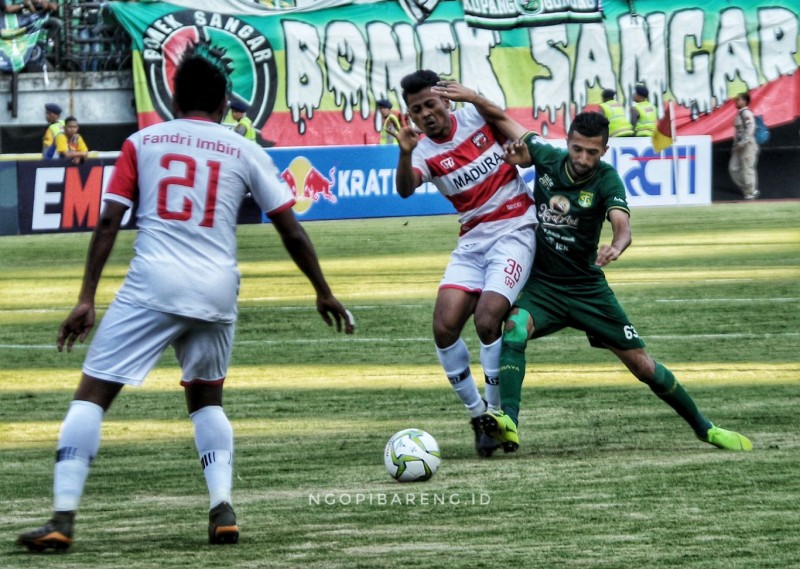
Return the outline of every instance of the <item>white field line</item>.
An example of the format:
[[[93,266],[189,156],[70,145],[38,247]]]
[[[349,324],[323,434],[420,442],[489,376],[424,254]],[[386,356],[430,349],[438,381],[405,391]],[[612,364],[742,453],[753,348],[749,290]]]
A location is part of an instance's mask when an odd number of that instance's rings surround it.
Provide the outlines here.
[[[363,337],[346,337],[341,334],[335,337],[325,338],[282,340],[246,340],[234,341],[234,345],[305,345],[318,344],[353,343],[365,344],[432,343],[432,337],[385,338]],[[751,333],[700,334],[658,335],[646,335],[645,340],[680,340],[753,339],[788,338],[800,336],[800,332],[787,332],[783,333],[765,333],[761,334]],[[55,344],[40,345],[0,344],[0,349],[18,350],[39,349],[56,350]],[[554,342],[563,343],[570,340],[583,340],[582,336],[569,337],[557,336],[548,336],[532,342]],[[72,350],[79,350],[86,349],[88,345],[76,344]]]

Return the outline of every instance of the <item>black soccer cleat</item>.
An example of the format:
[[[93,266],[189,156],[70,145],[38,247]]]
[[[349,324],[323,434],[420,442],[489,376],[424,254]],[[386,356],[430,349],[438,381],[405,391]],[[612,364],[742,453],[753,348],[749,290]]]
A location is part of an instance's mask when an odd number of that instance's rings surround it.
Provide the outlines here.
[[[56,552],[66,552],[72,544],[74,512],[56,512],[51,520],[50,520],[42,526],[33,530],[19,534],[16,541],[17,545],[25,547],[31,552],[40,553],[52,550]]]
[[[491,457],[491,456],[500,446],[499,442],[492,437],[488,436],[483,430],[481,426],[481,417],[473,417],[470,422],[475,435],[475,448],[478,456],[485,458]]]
[[[239,539],[239,529],[236,523],[236,515],[231,505],[227,502],[222,502],[209,511],[209,524],[208,528],[209,540],[209,544],[216,545],[233,544],[237,544]]]

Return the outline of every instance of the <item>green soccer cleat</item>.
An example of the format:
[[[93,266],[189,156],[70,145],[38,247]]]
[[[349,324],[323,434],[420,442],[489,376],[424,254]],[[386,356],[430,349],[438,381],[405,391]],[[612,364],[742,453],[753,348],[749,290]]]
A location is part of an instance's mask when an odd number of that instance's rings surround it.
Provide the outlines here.
[[[475,447],[477,454],[481,457],[488,458],[500,447],[500,443],[494,438],[484,433],[481,424],[481,416],[471,418],[471,425],[475,435]]]
[[[208,531],[209,537],[209,543],[213,545],[232,544],[238,543],[239,537],[239,529],[236,523],[236,515],[231,505],[227,502],[222,502],[210,510]]]
[[[19,534],[16,541],[17,545],[25,547],[32,552],[39,553],[51,550],[58,552],[65,552],[72,544],[74,512],[58,512],[54,514],[53,518],[42,526],[33,530]]]
[[[705,438],[701,440],[722,449],[737,451],[751,451],[753,447],[751,441],[746,437],[736,432],[717,427],[712,424],[712,427],[708,430]]]
[[[519,447],[519,438],[516,423],[506,414],[500,410],[489,410],[480,416],[481,422],[481,426],[484,432],[495,439],[502,445],[504,452],[515,452]]]

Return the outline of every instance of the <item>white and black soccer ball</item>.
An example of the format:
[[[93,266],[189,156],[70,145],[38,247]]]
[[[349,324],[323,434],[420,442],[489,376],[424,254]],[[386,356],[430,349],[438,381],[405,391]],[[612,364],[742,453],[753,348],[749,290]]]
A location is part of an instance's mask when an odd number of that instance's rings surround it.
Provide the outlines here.
[[[384,461],[387,472],[397,481],[404,482],[424,481],[430,479],[437,470],[441,462],[441,455],[439,445],[432,435],[422,429],[410,428],[395,433],[386,444],[384,452]]]

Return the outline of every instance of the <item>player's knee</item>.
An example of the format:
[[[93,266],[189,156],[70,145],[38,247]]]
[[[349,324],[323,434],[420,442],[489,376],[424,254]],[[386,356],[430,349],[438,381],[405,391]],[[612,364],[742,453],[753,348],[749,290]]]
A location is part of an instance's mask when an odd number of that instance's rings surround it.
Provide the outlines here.
[[[526,310],[518,308],[507,318],[503,334],[503,344],[511,346],[515,345],[525,347],[529,336],[529,325],[532,320],[531,316]]]

